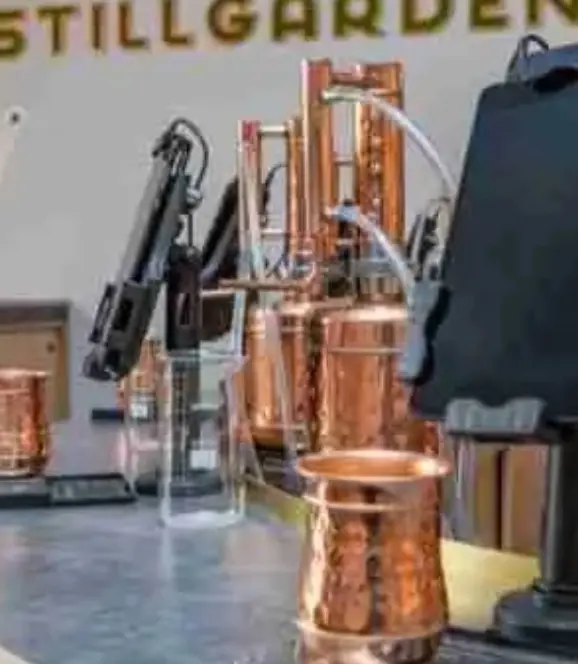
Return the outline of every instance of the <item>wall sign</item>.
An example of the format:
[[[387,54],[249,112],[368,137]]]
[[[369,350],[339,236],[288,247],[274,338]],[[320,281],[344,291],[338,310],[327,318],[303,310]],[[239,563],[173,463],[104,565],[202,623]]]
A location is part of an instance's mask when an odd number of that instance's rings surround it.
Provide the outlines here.
[[[83,36],[82,50],[100,55],[116,51],[153,52],[160,50],[195,50],[201,38],[229,48],[248,41],[265,28],[269,42],[314,41],[320,38],[322,25],[330,25],[333,39],[349,39],[355,37],[380,38],[389,33],[409,35],[433,35],[445,30],[457,20],[456,11],[458,3],[467,5],[467,28],[471,30],[498,31],[509,28],[513,21],[513,7],[522,7],[524,24],[527,29],[539,27],[548,17],[555,16],[566,23],[578,24],[578,0],[270,0],[267,10],[259,9],[255,0],[208,0],[201,19],[194,25],[183,17],[186,0],[156,0],[152,2],[154,17],[151,28],[149,4],[145,8],[138,0],[126,1],[109,0],[98,2],[74,2],[28,3],[0,9],[0,62],[13,62],[25,58],[34,40],[41,40],[40,46],[46,57],[60,58],[71,54],[71,34],[74,30]],[[393,25],[389,17],[395,7],[398,25]]]

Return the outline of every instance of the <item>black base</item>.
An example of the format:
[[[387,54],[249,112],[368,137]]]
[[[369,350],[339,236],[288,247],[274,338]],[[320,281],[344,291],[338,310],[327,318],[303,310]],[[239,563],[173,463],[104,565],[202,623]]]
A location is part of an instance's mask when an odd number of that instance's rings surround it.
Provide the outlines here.
[[[91,421],[97,423],[122,423],[125,418],[125,413],[123,409],[111,407],[112,408],[96,408],[91,410]]]
[[[575,664],[575,657],[561,653],[549,653],[528,645],[513,645],[502,641],[490,635],[479,632],[450,627],[444,635],[438,657],[435,661],[441,664]]]
[[[181,497],[200,497],[218,494],[222,489],[222,483],[218,473],[209,471],[191,471],[188,475],[175,478],[171,481],[171,496],[176,498]],[[147,496],[159,496],[160,481],[158,472],[152,472],[139,476],[135,484],[136,490],[138,495]]]
[[[124,504],[136,501],[136,496],[126,479],[121,474],[115,473],[108,474],[95,474],[18,478],[0,478],[0,509],[31,508],[63,507],[116,504]]]
[[[515,592],[502,598],[495,609],[494,621],[496,634],[505,641],[572,655],[578,660],[578,595],[553,596],[534,588],[523,591]]]
[[[300,496],[303,489],[303,483],[291,465],[282,447],[273,447],[256,445],[257,458],[267,483],[288,493],[295,496]]]

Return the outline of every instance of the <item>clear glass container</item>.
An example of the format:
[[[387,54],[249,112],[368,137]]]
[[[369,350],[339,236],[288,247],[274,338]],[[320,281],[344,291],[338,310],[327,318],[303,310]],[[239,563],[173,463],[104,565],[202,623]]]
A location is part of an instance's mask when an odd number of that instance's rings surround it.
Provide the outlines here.
[[[129,375],[120,382],[117,389],[117,399],[126,416],[132,421],[151,421],[157,418],[159,402],[158,396],[162,383],[162,371],[164,351],[159,339],[149,338],[143,342],[138,362]]]
[[[160,340],[149,338],[144,341],[138,363],[126,378],[119,383],[117,390],[118,402],[124,414],[124,423],[121,465],[127,480],[138,492],[146,494],[156,493],[160,463],[160,416],[163,406],[163,386],[165,359],[165,353]]]
[[[246,509],[244,477],[249,465],[257,463],[252,441],[247,436],[245,405],[235,388],[242,376],[245,359],[228,352],[197,351],[169,355],[166,359],[163,386],[163,407],[160,425],[162,456],[160,490],[160,520],[166,527],[195,528],[211,528],[231,525],[243,519]]]

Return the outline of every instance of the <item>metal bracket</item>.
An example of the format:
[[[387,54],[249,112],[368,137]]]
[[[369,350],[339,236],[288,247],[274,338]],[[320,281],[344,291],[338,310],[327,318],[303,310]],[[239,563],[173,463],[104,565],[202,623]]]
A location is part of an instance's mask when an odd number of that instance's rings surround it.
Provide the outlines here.
[[[446,409],[444,427],[447,434],[455,436],[465,436],[481,440],[502,440],[526,438],[533,436],[543,428],[544,423],[545,401],[535,398],[518,398],[496,407],[490,407],[472,399],[458,399],[451,402]]]
[[[429,352],[426,330],[427,325],[431,315],[438,305],[443,288],[442,281],[417,281],[413,291],[413,298],[409,314],[407,338],[405,346],[401,355],[398,367],[398,375],[404,382],[414,383],[422,374],[428,360]]]

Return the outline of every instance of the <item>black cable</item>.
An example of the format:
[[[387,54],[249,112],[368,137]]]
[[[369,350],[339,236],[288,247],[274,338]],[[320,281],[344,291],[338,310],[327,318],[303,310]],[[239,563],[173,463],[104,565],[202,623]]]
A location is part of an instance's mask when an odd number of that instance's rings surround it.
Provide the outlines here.
[[[261,218],[263,221],[261,227],[263,229],[267,228],[269,224],[268,222],[269,218],[268,209],[271,198],[271,192],[277,176],[281,171],[286,170],[287,166],[286,162],[279,162],[270,168],[262,184],[262,201]],[[268,267],[266,274],[267,277],[274,275],[285,261],[288,255],[288,239],[286,232],[284,246],[280,256],[272,265]]]
[[[173,120],[158,140],[153,149],[153,157],[166,150],[175,136],[179,135],[179,129],[182,127],[186,128],[191,136],[195,139],[201,149],[201,164],[195,178],[192,183],[194,189],[199,190],[205,179],[208,170],[210,157],[210,147],[204,135],[198,126],[187,118],[178,118]]]

